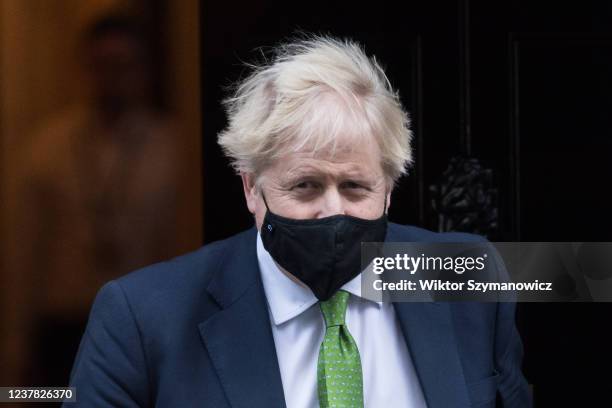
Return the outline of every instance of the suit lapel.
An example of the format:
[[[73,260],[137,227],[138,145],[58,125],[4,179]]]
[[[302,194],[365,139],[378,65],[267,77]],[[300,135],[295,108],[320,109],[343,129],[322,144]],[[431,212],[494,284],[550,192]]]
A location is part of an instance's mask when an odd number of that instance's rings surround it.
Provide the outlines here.
[[[209,292],[221,306],[221,310],[199,325],[200,334],[232,408],[246,408],[263,407],[270,408],[285,407],[284,395],[270,322],[265,295],[261,281],[256,256],[256,229],[247,232],[228,252],[220,262],[224,266],[220,268],[208,288]]]
[[[393,304],[396,313],[429,408],[464,407],[470,407],[470,401],[468,396],[462,367],[456,343],[451,313],[450,304],[442,302],[398,302]],[[423,240],[416,236],[399,236],[394,233],[395,229],[390,229],[386,238],[386,242],[417,242]]]

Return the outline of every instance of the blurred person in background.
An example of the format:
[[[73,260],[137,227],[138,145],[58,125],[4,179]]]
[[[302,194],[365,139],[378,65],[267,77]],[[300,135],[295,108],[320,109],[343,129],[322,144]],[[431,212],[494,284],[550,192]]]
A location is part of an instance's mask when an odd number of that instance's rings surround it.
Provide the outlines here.
[[[23,163],[26,172],[20,196],[20,244],[19,269],[28,281],[30,315],[35,323],[26,337],[33,343],[24,346],[29,354],[33,372],[25,374],[34,384],[59,385],[67,383],[70,366],[86,321],[87,313],[96,292],[103,283],[136,268],[175,254],[179,152],[175,142],[176,131],[170,117],[156,106],[151,55],[149,45],[142,29],[132,18],[118,15],[107,15],[93,22],[85,31],[79,45],[79,55],[84,71],[86,99],[79,105],[55,115],[40,127]]]

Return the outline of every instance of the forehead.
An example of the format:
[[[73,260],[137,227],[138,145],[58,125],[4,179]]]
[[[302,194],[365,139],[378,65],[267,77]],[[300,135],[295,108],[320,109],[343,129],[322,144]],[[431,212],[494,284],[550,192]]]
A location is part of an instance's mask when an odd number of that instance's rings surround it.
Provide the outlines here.
[[[296,151],[287,151],[281,154],[270,169],[276,175],[283,178],[298,174],[307,173],[312,175],[333,176],[343,176],[347,175],[356,176],[382,177],[381,153],[378,144],[373,137],[364,138],[358,143],[350,139],[340,141],[334,148],[316,149],[306,146]]]

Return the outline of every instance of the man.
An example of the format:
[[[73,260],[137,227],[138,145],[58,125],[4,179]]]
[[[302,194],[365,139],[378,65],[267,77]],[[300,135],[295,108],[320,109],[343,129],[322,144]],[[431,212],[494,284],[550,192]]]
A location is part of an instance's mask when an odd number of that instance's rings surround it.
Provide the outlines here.
[[[226,101],[229,123],[218,140],[242,179],[248,209],[254,215],[256,228],[162,264],[155,265],[107,284],[98,295],[73,369],[71,385],[77,387],[77,399],[85,406],[319,407],[494,407],[498,395],[506,407],[530,406],[527,385],[520,371],[522,346],[514,325],[512,304],[441,303],[380,303],[361,298],[359,252],[361,241],[474,241],[480,238],[465,234],[439,234],[386,222],[392,187],[411,162],[409,120],[381,68],[354,43],[318,37],[281,47],[271,64],[258,68],[236,88],[235,94]]]

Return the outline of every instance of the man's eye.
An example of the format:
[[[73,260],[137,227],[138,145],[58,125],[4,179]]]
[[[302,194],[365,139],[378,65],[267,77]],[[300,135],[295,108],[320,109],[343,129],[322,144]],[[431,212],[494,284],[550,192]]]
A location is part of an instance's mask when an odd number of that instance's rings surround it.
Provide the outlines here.
[[[313,189],[317,188],[317,187],[316,183],[308,181],[304,181],[295,185],[293,188],[294,189],[302,190]]]
[[[359,189],[363,187],[359,184],[355,182],[350,181],[348,182],[343,183],[344,188],[353,189]]]

